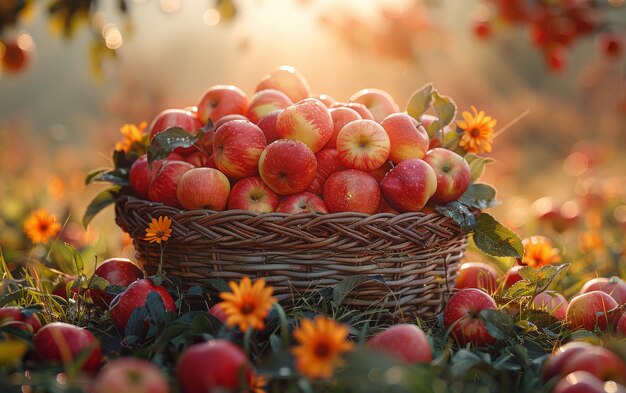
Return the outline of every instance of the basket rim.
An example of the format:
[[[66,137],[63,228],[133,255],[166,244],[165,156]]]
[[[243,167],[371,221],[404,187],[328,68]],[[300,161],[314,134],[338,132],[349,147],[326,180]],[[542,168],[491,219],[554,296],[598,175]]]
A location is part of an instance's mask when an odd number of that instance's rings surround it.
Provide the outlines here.
[[[209,214],[215,216],[234,216],[232,215],[246,216],[250,218],[259,217],[274,217],[288,220],[291,218],[296,219],[324,217],[329,218],[356,218],[376,220],[376,219],[387,218],[393,221],[404,221],[410,219],[427,217],[432,215],[444,218],[450,223],[449,228],[463,234],[459,225],[452,219],[436,210],[428,213],[422,211],[416,212],[407,212],[395,214],[390,212],[370,214],[358,212],[315,213],[287,213],[279,212],[263,213],[240,209],[227,209],[219,211],[205,209],[191,210],[187,210],[163,204],[164,203],[145,200],[128,194],[122,194],[117,199],[115,203],[116,207],[116,214],[118,214],[120,209],[120,205],[126,205],[127,202],[140,203],[147,207],[157,208],[165,210],[171,210],[174,214],[169,218],[174,218],[178,216],[197,214]]]

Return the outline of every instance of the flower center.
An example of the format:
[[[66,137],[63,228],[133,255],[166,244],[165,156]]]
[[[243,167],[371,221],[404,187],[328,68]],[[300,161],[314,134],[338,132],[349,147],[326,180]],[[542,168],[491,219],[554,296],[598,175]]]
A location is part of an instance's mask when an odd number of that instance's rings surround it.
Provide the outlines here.
[[[159,238],[163,238],[165,234],[164,231],[160,230],[156,232],[156,237]]]
[[[471,137],[476,138],[480,136],[480,130],[477,128],[472,128],[469,133]]]
[[[315,347],[314,352],[317,358],[328,358],[331,353],[331,349],[328,344],[324,342],[319,342]]]
[[[41,222],[43,223],[40,223],[39,228],[40,232],[44,233],[48,231],[49,225],[49,224],[45,222]]]
[[[254,304],[250,303],[245,303],[240,307],[242,308],[240,310],[242,314],[247,315],[252,314],[255,309],[255,308]]]

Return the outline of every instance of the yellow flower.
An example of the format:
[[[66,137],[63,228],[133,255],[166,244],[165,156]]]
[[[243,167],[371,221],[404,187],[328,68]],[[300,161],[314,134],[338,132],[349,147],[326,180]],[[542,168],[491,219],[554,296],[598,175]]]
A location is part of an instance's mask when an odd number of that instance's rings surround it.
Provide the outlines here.
[[[557,263],[561,261],[560,251],[554,247],[552,243],[549,239],[542,236],[533,236],[523,240],[524,250],[524,254],[520,264],[537,268],[548,265]]]
[[[240,331],[245,331],[249,328],[256,329],[264,329],[264,321],[276,300],[272,295],[274,289],[270,286],[266,286],[265,280],[261,278],[252,283],[249,277],[244,277],[238,285],[234,281],[228,282],[232,292],[224,292],[220,293],[220,297],[223,301],[218,303],[226,315],[226,325],[230,327],[239,326]]]
[[[138,126],[131,124],[125,124],[120,128],[120,132],[123,136],[123,140],[115,144],[115,150],[120,151],[128,152],[130,148],[134,142],[143,142],[143,134],[147,126],[147,122],[144,121]]]
[[[296,359],[296,367],[299,372],[312,379],[328,379],[332,377],[335,367],[341,366],[343,362],[340,356],[343,353],[349,351],[353,348],[354,344],[347,339],[348,331],[347,326],[339,324],[333,320],[326,317],[317,315],[313,321],[309,320],[303,320],[300,326],[294,332],[294,336],[300,345],[291,349]]]
[[[492,150],[494,127],[497,121],[491,117],[485,115],[484,111],[478,112],[474,106],[470,106],[474,113],[473,115],[467,111],[462,112],[463,120],[457,121],[458,127],[464,131],[459,142],[459,146],[469,153],[474,153],[491,152]]]
[[[33,243],[47,243],[51,237],[54,237],[60,231],[61,225],[56,220],[56,216],[50,214],[44,209],[40,209],[31,213],[24,223],[24,231]]]
[[[153,218],[148,228],[145,229],[147,237],[143,238],[151,243],[155,242],[161,244],[161,242],[167,241],[170,238],[172,230],[170,227],[172,222],[170,218],[166,216],[159,216],[158,220]]]

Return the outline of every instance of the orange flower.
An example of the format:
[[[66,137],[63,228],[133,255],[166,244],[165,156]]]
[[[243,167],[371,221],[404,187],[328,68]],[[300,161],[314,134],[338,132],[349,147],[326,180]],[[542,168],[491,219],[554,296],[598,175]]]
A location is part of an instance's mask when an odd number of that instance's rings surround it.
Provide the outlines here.
[[[604,245],[604,242],[601,235],[596,231],[591,230],[582,233],[579,237],[579,241],[580,249],[584,252],[590,252],[602,249]]]
[[[170,218],[166,216],[159,216],[158,220],[153,218],[148,228],[145,229],[147,237],[143,238],[151,243],[155,242],[161,244],[161,242],[167,241],[170,238],[172,230],[170,227],[172,222]]]
[[[497,120],[485,115],[484,111],[478,112],[474,106],[470,106],[474,113],[473,115],[467,111],[462,112],[463,120],[457,121],[458,127],[464,131],[459,142],[459,146],[469,153],[492,152],[493,135],[494,131],[493,128],[496,124]]]
[[[537,268],[551,264],[559,263],[561,259],[560,251],[554,247],[552,243],[548,238],[541,236],[533,236],[523,240],[524,250],[524,254],[520,264]]]
[[[40,209],[31,213],[24,223],[24,231],[33,243],[47,243],[51,237],[54,237],[60,231],[61,225],[56,220],[56,216],[50,214],[44,209]]]
[[[324,316],[317,315],[313,321],[307,319],[302,321],[301,325],[294,331],[294,336],[300,345],[291,349],[296,359],[296,367],[299,372],[312,379],[317,379],[319,378],[328,379],[332,377],[335,367],[341,366],[343,362],[340,356],[343,353],[349,351],[353,348],[354,344],[347,339],[348,327],[340,324]]]
[[[251,393],[265,393],[265,388],[267,384],[268,381],[266,376],[259,374],[253,373],[251,376],[248,386],[248,392]]]
[[[123,136],[123,140],[115,144],[115,150],[121,151],[128,152],[134,142],[143,142],[143,134],[147,126],[147,122],[144,121],[138,126],[131,124],[124,124],[120,129],[120,131]]]
[[[264,321],[276,300],[272,295],[274,289],[270,286],[266,286],[265,280],[261,278],[252,283],[249,277],[244,277],[238,285],[234,281],[228,282],[232,292],[224,292],[220,293],[220,297],[223,301],[218,303],[226,315],[226,325],[230,327],[239,326],[240,331],[245,331],[249,328],[256,329],[264,329]]]

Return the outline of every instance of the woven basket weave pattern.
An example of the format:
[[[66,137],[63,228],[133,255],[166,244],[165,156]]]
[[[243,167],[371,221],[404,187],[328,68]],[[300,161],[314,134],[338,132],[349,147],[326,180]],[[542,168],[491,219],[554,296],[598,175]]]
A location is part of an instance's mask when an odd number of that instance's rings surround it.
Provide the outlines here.
[[[382,306],[397,314],[431,317],[442,308],[445,293],[453,287],[460,262],[467,244],[467,239],[453,221],[438,213],[375,214],[347,213],[291,215],[282,213],[261,214],[239,210],[228,210],[220,212],[186,211],[122,195],[116,204],[116,223],[133,238],[138,259],[150,274],[155,271],[161,256],[161,246],[142,240],[153,217],[167,216],[172,219],[172,235],[163,248],[164,262],[163,267],[168,274],[182,279],[186,286],[201,285],[200,280],[209,278],[238,279],[244,276],[263,277],[274,287],[276,298],[287,303],[295,291],[302,293],[321,287],[333,285],[348,277],[358,275],[381,276],[385,284],[372,280],[362,283],[344,300],[344,304],[360,308]]]

